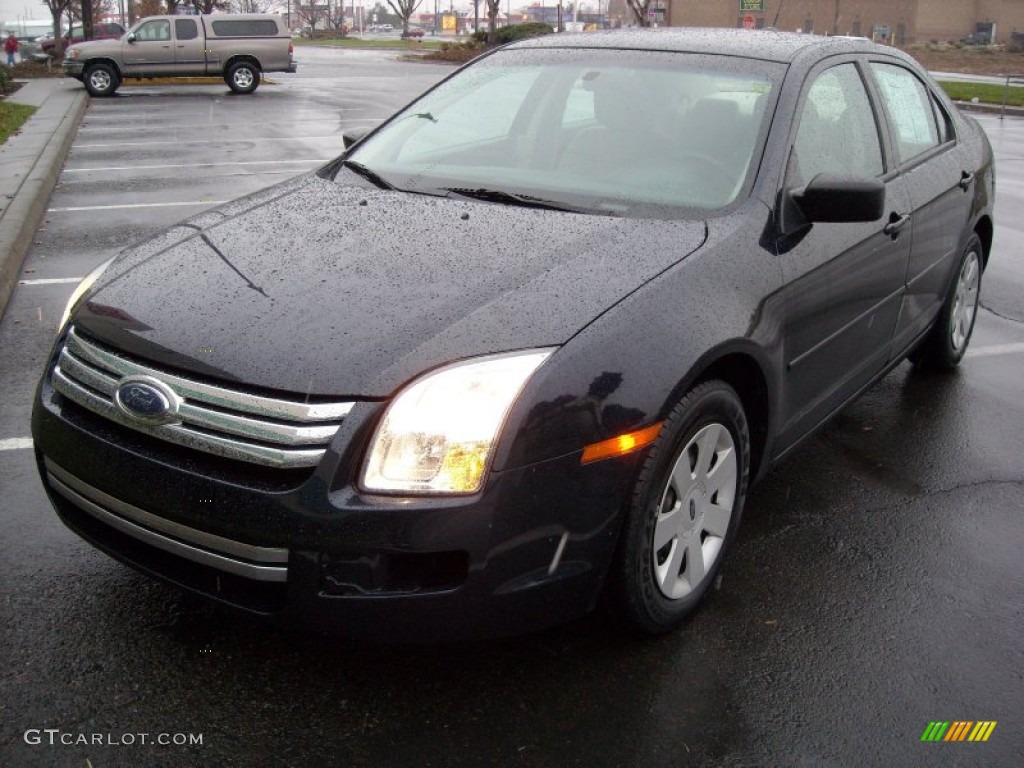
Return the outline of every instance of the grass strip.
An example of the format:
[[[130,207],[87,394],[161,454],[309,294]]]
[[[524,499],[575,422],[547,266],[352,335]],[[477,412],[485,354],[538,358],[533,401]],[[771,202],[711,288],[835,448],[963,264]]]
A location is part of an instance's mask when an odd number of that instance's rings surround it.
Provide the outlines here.
[[[1005,97],[1007,105],[1014,106],[1024,106],[1024,87],[1010,85],[1008,96],[1005,85],[998,84],[942,81],[938,83],[953,100],[969,102],[976,98],[982,103],[1002,105]]]
[[[0,144],[5,143],[8,138],[19,130],[26,120],[38,109],[33,106],[11,103],[4,101],[0,101]]]

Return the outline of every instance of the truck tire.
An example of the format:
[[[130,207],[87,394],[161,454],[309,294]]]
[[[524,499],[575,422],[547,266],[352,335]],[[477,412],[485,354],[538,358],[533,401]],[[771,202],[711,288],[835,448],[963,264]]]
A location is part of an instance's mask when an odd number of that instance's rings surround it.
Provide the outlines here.
[[[91,96],[100,97],[112,96],[120,84],[120,79],[116,70],[108,64],[99,62],[90,66],[83,75],[83,83]]]
[[[256,65],[248,61],[239,61],[229,67],[225,75],[225,80],[230,89],[236,93],[246,94],[255,91],[259,84],[261,75],[260,71]]]

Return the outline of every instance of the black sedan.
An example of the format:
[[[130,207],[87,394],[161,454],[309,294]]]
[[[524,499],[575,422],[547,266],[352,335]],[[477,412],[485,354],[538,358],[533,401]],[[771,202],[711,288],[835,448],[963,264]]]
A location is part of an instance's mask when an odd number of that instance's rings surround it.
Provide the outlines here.
[[[740,30],[660,30],[538,38],[498,49],[453,74],[318,171],[202,214],[124,252],[88,277],[71,300],[34,406],[33,431],[42,480],[64,523],[100,549],[148,573],[253,612],[379,638],[461,637],[531,630],[585,614],[601,601],[640,632],[662,632],[675,626],[704,599],[738,527],[748,487],[822,424],[905,358],[934,369],[954,369],[970,341],[993,230],[994,169],[988,140],[906,55],[866,41]]]

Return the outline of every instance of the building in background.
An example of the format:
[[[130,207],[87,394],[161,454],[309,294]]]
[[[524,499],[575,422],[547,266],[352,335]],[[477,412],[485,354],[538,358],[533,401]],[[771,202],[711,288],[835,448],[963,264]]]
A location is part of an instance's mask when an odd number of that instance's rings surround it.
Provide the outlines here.
[[[958,41],[979,29],[978,25],[995,24],[995,42],[1006,43],[1013,32],[1024,32],[1024,0],[663,0],[665,24],[673,26],[729,27],[750,26],[757,28],[767,27],[818,34],[837,34],[867,37],[897,45],[933,41]],[[612,0],[609,10],[611,16],[629,24],[632,18],[624,0]]]

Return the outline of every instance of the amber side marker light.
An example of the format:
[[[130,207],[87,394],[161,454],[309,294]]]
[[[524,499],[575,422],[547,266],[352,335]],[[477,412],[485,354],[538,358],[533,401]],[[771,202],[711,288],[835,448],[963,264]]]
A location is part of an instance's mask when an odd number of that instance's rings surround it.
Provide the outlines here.
[[[620,435],[585,447],[581,459],[581,464],[586,464],[630,453],[653,443],[657,437],[664,422],[660,422],[644,429]]]

